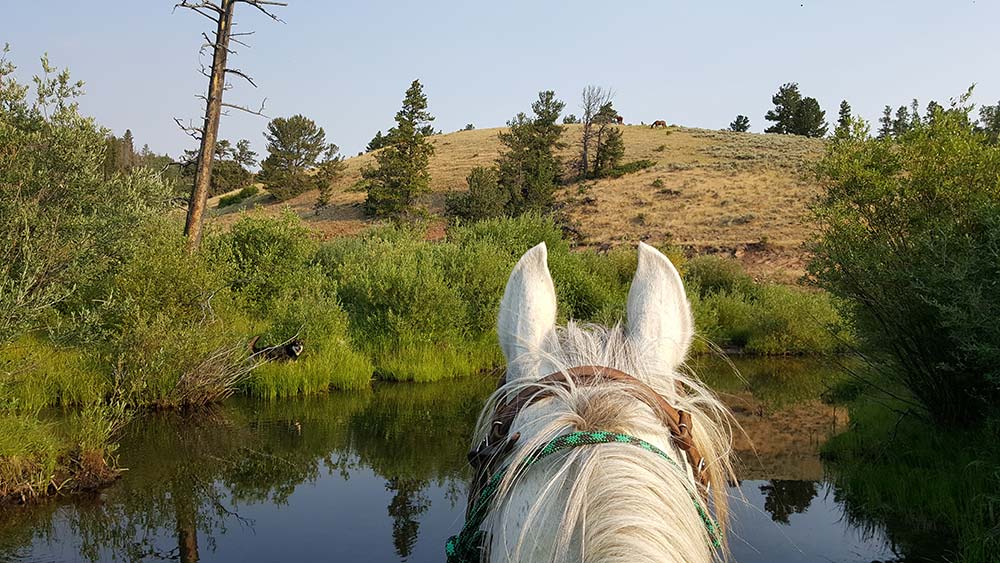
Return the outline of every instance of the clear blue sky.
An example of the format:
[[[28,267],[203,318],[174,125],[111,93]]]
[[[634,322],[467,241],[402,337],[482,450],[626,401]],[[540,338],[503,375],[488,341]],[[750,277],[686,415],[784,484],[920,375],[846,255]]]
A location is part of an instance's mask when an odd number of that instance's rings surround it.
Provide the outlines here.
[[[539,90],[553,89],[574,113],[582,87],[591,83],[615,89],[615,106],[628,122],[663,120],[689,126],[723,129],[738,113],[749,115],[753,131],[762,131],[771,96],[782,82],[797,81],[804,95],[817,97],[832,122],[841,99],[847,98],[858,114],[876,120],[885,104],[906,105],[913,98],[945,102],[976,82],[976,103],[996,103],[1000,96],[999,2],[984,0],[901,1],[883,2],[826,0],[702,2],[658,1],[598,2],[587,1],[419,2],[288,0],[290,6],[277,9],[286,23],[274,23],[244,5],[237,12],[238,30],[257,32],[230,64],[255,76],[259,89],[238,82],[226,100],[254,105],[266,96],[268,116],[302,113],[316,120],[349,157],[361,150],[377,129],[387,130],[410,81],[418,77],[425,86],[436,127],[451,132],[471,122],[478,128],[499,126],[530,104]],[[194,144],[174,124],[173,117],[197,120],[201,113],[195,94],[203,93],[208,82],[197,73],[200,32],[210,30],[211,22],[185,9],[171,14],[172,1],[99,2],[37,0],[4,4],[0,42],[9,42],[22,79],[37,71],[42,52],[87,83],[82,109],[118,134],[131,127],[137,142],[174,155]],[[262,152],[265,119],[235,113],[222,121],[221,136],[232,139],[247,138]]]

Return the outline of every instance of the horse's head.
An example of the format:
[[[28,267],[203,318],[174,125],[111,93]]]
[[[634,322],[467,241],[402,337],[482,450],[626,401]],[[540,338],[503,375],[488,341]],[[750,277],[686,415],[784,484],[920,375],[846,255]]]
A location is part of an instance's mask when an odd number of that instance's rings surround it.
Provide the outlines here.
[[[644,367],[636,376],[646,378],[648,383],[673,377],[678,366],[683,362],[694,335],[692,314],[679,273],[667,257],[651,246],[639,243],[638,262],[627,301],[627,343],[632,355],[628,363]],[[558,369],[553,357],[559,345],[556,330],[557,299],[554,285],[547,265],[547,249],[543,242],[525,253],[512,271],[501,303],[498,318],[498,337],[507,362],[508,380],[541,377]]]
[[[711,561],[720,532],[707,513],[709,488],[717,517],[724,523],[726,516],[725,482],[732,472],[728,457],[731,441],[726,410],[696,378],[679,370],[694,336],[692,312],[677,270],[663,254],[647,244],[639,245],[637,267],[628,296],[625,325],[608,328],[574,324],[557,328],[557,295],[547,264],[547,248],[542,243],[525,253],[511,272],[500,306],[497,328],[500,344],[507,361],[507,374],[477,423],[476,446],[470,457],[477,474],[467,524],[449,547],[449,561],[478,560],[478,541],[485,536],[490,560]]]

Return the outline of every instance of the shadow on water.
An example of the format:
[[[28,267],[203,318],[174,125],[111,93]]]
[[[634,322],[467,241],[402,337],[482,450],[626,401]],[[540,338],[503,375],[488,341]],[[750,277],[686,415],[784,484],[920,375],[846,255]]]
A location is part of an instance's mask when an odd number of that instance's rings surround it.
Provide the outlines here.
[[[377,385],[371,392],[263,402],[237,398],[206,412],[150,414],[128,429],[121,443],[121,464],[129,469],[119,482],[99,494],[80,496],[30,507],[0,511],[0,560],[35,561],[262,561],[289,560],[441,561],[444,539],[461,526],[468,475],[464,458],[475,417],[494,384],[492,378],[470,378],[442,383]],[[834,490],[825,482],[817,450],[826,438],[847,424],[844,412],[817,400],[836,369],[799,360],[739,361],[741,379],[723,365],[699,359],[691,365],[730,404],[747,433],[736,442],[746,480],[736,486],[746,500],[735,509],[737,521],[732,542],[736,561],[870,561],[896,558],[881,532],[847,520]]]

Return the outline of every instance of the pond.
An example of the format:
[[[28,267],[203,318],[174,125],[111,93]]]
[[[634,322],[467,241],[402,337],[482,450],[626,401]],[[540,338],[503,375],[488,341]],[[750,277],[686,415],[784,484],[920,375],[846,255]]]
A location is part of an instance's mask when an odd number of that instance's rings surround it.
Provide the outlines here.
[[[120,480],[103,491],[0,512],[0,561],[214,561],[246,563],[260,561],[443,561],[443,542],[461,526],[468,474],[464,460],[472,425],[494,379],[476,377],[434,384],[380,384],[367,393],[333,393],[321,397],[265,402],[239,398],[197,414],[164,413],[148,416],[127,430],[119,451],[121,466],[128,468]],[[848,423],[844,410],[818,401],[831,368],[800,360],[737,361],[742,378],[721,361],[697,360],[692,365],[733,409],[746,434],[736,440],[742,481],[733,487],[735,523],[730,540],[736,562],[835,561],[841,562],[902,561],[881,531],[848,518],[835,490],[826,480],[818,452],[823,441]]]

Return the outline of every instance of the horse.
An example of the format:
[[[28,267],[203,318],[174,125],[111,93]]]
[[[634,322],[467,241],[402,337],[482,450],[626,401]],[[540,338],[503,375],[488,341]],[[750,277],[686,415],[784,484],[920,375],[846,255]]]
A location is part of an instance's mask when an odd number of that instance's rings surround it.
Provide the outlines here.
[[[615,120],[616,118],[616,124],[621,125],[623,124],[623,117],[619,115],[616,115]]]
[[[652,123],[651,128],[663,127],[666,128],[667,126],[666,122],[663,120],[657,120]]]
[[[735,480],[730,458],[733,416],[696,377],[679,371],[694,336],[692,313],[678,271],[662,253],[640,242],[636,271],[627,297],[626,321],[609,328],[572,322],[557,328],[556,290],[547,266],[547,249],[543,242],[524,254],[511,272],[500,305],[496,330],[508,367],[495,392],[489,397],[476,425],[469,458],[475,472],[463,529],[446,543],[447,562],[499,561],[708,562],[729,556],[725,539],[728,515],[726,483]]]

